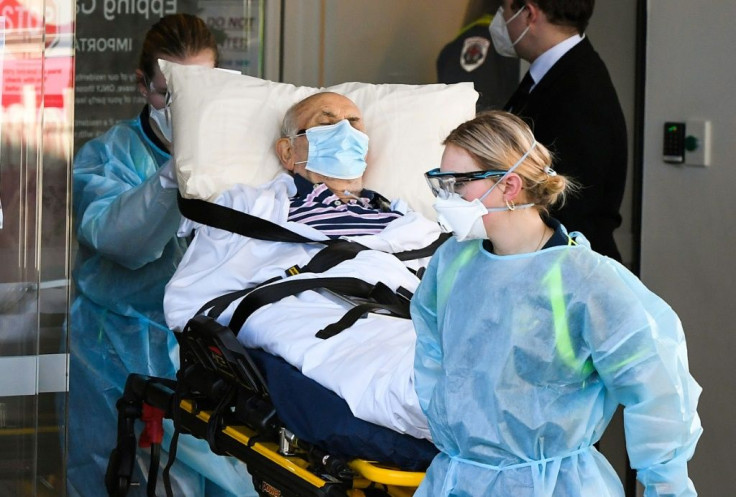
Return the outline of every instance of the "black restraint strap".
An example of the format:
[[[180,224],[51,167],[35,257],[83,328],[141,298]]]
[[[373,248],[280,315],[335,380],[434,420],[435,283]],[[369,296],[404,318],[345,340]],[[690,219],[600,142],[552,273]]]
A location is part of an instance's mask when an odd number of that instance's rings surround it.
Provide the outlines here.
[[[282,283],[271,285],[275,278],[252,288],[235,291],[215,298],[204,304],[196,314],[209,310],[208,315],[216,318],[234,301],[246,295],[236,309],[229,324],[230,329],[237,332],[253,312],[264,305],[278,301],[287,296],[296,294],[306,290],[323,288],[349,296],[373,299],[373,303],[363,303],[351,309],[342,319],[320,331],[317,335],[333,336],[351,325],[367,312],[383,309],[393,315],[409,318],[408,303],[412,293],[400,288],[397,294],[381,283],[374,286],[356,278],[325,278],[291,281],[286,285]],[[198,199],[184,199],[179,193],[177,197],[179,209],[183,216],[197,222],[259,240],[296,243],[319,243],[327,246],[302,267],[294,266],[286,271],[286,277],[305,272],[322,273],[344,261],[352,259],[360,252],[369,248],[358,243],[342,239],[312,240],[270,221],[224,206]],[[402,261],[412,260],[430,256],[451,235],[442,233],[432,244],[420,249],[405,251],[392,254]],[[416,275],[421,278],[421,272]]]
[[[236,394],[236,385],[229,385],[227,390],[221,398],[212,412],[207,423],[205,438],[212,452],[218,455],[225,455],[226,453],[218,446],[217,439],[218,434],[225,426],[224,418],[225,414],[230,412],[229,409]]]
[[[329,245],[314,256],[305,266],[301,267],[294,266],[287,271],[287,275],[307,272],[320,273],[330,269],[340,263],[353,258],[361,251],[370,249],[356,242],[340,239],[342,240],[334,240],[335,243]],[[442,244],[452,235],[448,233],[442,233],[438,238],[428,246],[418,249],[394,253],[392,255],[402,261],[413,260],[431,256],[437,249]]]
[[[319,252],[305,265],[301,267],[295,266],[286,271],[288,276],[300,273],[322,273],[342,262],[352,259],[359,253],[369,248],[356,242],[340,239],[333,241],[337,242],[327,246]]]
[[[327,240],[315,241],[296,233],[270,221],[224,206],[198,199],[184,198],[178,193],[177,198],[179,210],[183,216],[194,221],[248,237],[261,240],[298,243],[320,243],[330,245],[338,240]]]
[[[298,234],[275,223],[234,209],[198,199],[185,199],[178,193],[177,198],[179,209],[183,216],[194,221],[251,238],[268,241],[299,243],[319,243],[327,246],[321,251],[304,267],[295,266],[286,271],[288,276],[302,272],[323,272],[346,260],[354,258],[359,252],[368,248],[356,242],[340,239],[313,240]],[[226,304],[220,311],[218,315],[233,301],[241,296],[233,292],[223,300]],[[212,307],[216,298],[204,305],[202,310]]]
[[[444,242],[453,235],[450,233],[441,233],[437,239],[429,245],[419,249],[411,250],[395,253],[392,254],[402,261],[418,259],[431,256]]]
[[[364,303],[356,306],[351,309],[338,321],[327,326],[315,334],[316,338],[328,339],[338,334],[351,326],[367,313],[382,310],[390,312],[390,313],[401,317],[406,317],[401,315],[404,311],[404,307],[383,304],[371,303]]]
[[[308,272],[313,273],[322,273],[340,263],[353,258],[360,252],[368,248],[363,245],[345,240],[335,240],[336,243],[329,245],[319,252],[303,267],[294,266],[286,271],[286,276],[292,276],[296,274]],[[282,278],[275,277],[253,287],[230,292],[214,298],[202,305],[195,315],[206,313],[209,316],[216,318],[220,316],[230,304],[259,287],[268,285]]]
[[[342,262],[352,259],[359,253],[368,248],[358,243],[345,240],[335,240],[336,243],[327,246],[319,252],[304,266],[294,266],[286,271],[286,277],[301,273],[322,273]],[[197,311],[196,315],[205,313],[209,316],[217,318],[236,300],[248,294],[256,288],[268,285],[280,279],[277,277],[250,288],[230,292],[214,298],[207,302]],[[431,249],[432,253],[439,244],[435,242],[424,249],[409,251],[413,253],[419,253]],[[398,293],[409,301],[412,294],[401,287]],[[409,252],[403,252],[399,254],[409,254]],[[419,258],[425,255],[418,255]]]
[[[300,243],[320,243],[326,245],[341,245],[345,247],[351,242],[350,250],[354,251],[352,258],[358,252],[367,248],[357,243],[339,239],[313,240],[296,233],[270,221],[227,207],[199,199],[184,198],[177,194],[178,207],[183,216],[196,222],[222,229],[244,236],[261,240]],[[405,261],[431,256],[439,246],[452,235],[448,233],[442,233],[433,243],[420,249],[405,251],[393,254],[400,260]]]
[[[215,318],[219,317],[230,304],[239,298],[245,295],[253,289],[249,288],[227,293],[212,299],[204,304],[197,312],[195,315],[203,314],[207,312],[207,315]]]
[[[276,302],[288,296],[297,294],[307,290],[326,289],[344,295],[365,299],[374,299],[378,304],[395,307],[400,310],[400,317],[409,317],[408,300],[390,290],[384,283],[372,285],[358,278],[345,277],[331,278],[286,279],[276,283],[256,288],[240,301],[232,317],[228,327],[237,333],[253,312],[265,305]],[[386,309],[393,313],[392,309]]]

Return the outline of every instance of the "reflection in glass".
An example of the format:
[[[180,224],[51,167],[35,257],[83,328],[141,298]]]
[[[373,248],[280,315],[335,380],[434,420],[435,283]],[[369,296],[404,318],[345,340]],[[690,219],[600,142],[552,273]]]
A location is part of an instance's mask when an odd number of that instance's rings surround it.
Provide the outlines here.
[[[63,495],[64,412],[66,383],[66,361],[63,329],[68,306],[69,188],[71,136],[73,53],[72,48],[74,3],[69,1],[0,0],[0,52],[2,71],[2,105],[0,127],[0,204],[2,208],[2,224],[0,228],[0,383],[0,495],[17,496]]]

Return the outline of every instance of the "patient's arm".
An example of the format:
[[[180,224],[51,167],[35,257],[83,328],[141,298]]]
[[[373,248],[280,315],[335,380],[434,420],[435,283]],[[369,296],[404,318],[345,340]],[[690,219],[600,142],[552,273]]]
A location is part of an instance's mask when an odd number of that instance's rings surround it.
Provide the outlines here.
[[[175,330],[181,330],[188,320],[209,300],[229,292],[246,288],[281,274],[280,266],[270,263],[278,254],[291,259],[290,251],[295,247],[279,247],[276,242],[259,241],[222,230],[185,220],[179,232],[180,236],[187,236],[194,229],[194,238],[167,287],[164,298],[164,311],[168,326]],[[289,177],[284,174],[263,187],[257,188],[238,185],[219,196],[215,202],[228,207],[279,223],[285,221],[288,213]]]

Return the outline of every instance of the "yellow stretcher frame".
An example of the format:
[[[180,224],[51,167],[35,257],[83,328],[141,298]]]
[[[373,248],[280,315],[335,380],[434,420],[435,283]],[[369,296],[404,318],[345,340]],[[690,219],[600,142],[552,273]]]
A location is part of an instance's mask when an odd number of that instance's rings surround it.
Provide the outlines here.
[[[222,442],[225,453],[244,462],[255,477],[256,485],[262,487],[257,489],[261,494],[276,497],[295,495],[301,497],[302,494],[285,493],[274,483],[260,477],[259,472],[254,466],[264,466],[264,460],[277,465],[283,472],[299,480],[303,487],[313,486],[314,495],[360,497],[366,495],[362,490],[370,487],[383,489],[387,496],[396,497],[411,497],[424,477],[424,472],[404,471],[379,465],[373,462],[357,459],[348,462],[349,467],[355,472],[356,477],[352,482],[352,488],[345,488],[342,494],[333,487],[342,485],[309,471],[309,463],[300,456],[288,456],[280,454],[277,443],[266,441],[257,441],[257,435],[253,429],[243,425],[228,425],[223,427],[217,437],[218,442]],[[195,403],[185,399],[179,405],[182,414],[180,418],[183,425],[192,435],[197,436],[205,430],[210,420],[210,411],[196,410]],[[257,464],[253,464],[259,458],[263,459]],[[324,489],[324,493],[319,493],[320,489]]]
[[[160,410],[160,416],[172,419],[178,431],[207,441],[213,453],[231,456],[245,463],[261,496],[274,497],[411,497],[424,477],[424,472],[404,471],[359,459],[347,461],[334,457],[320,448],[284,435],[287,431],[279,423],[264,381],[256,367],[230,330],[207,316],[195,316],[179,336],[181,368],[175,380],[132,374],[128,377],[123,395],[118,402],[118,443],[111,455],[105,480],[109,495],[119,497],[126,496],[132,473],[136,442],[134,424],[148,405]],[[245,405],[242,413],[237,406]],[[155,473],[150,476],[155,484]]]

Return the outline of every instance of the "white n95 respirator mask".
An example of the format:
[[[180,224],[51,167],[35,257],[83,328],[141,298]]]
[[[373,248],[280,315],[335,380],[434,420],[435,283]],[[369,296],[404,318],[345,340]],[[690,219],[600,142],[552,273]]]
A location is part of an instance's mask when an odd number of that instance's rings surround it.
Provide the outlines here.
[[[483,222],[483,217],[488,211],[479,198],[470,202],[464,199],[458,193],[454,193],[444,198],[437,197],[433,206],[438,215],[437,220],[442,229],[447,232],[452,232],[458,241],[463,241],[475,239],[484,239],[488,237]]]
[[[481,196],[471,201],[467,201],[457,192],[443,191],[439,193],[433,206],[438,214],[438,222],[444,231],[451,231],[458,241],[488,238],[482,218],[488,213],[508,211],[533,207],[533,203],[522,204],[512,207],[508,205],[500,207],[487,207],[483,204],[483,200],[510,174],[518,168],[535,148],[537,144],[535,139],[530,147],[517,161],[514,165],[510,168]]]
[[[507,21],[504,20],[503,13],[503,6],[500,6],[497,12],[494,16],[490,25],[489,29],[494,47],[497,53],[506,57],[518,57],[515,47],[526,34],[529,29],[529,25],[514,42],[511,39],[508,30],[508,24],[515,20],[522,12],[526,8],[526,4],[522,8]]]

